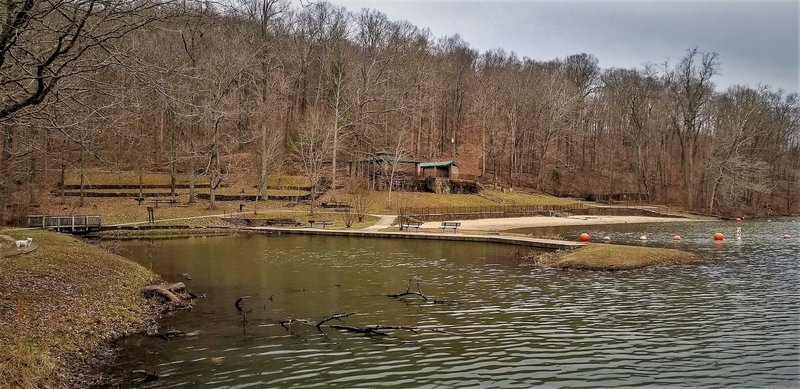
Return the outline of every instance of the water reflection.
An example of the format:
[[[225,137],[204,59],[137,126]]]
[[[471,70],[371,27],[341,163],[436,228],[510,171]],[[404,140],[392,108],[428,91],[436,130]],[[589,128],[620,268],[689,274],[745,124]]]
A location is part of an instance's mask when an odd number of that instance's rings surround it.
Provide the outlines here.
[[[651,245],[664,244],[696,250],[712,255],[714,260],[691,266],[652,268],[614,273],[571,271],[516,266],[515,247],[466,243],[287,236],[275,237],[210,238],[157,242],[155,255],[147,256],[148,242],[126,242],[132,258],[147,264],[170,280],[185,272],[192,274],[191,287],[208,295],[193,311],[166,319],[162,326],[189,331],[200,330],[199,336],[168,341],[139,337],[127,338],[119,370],[154,369],[162,375],[151,387],[213,386],[218,387],[272,386],[368,387],[467,386],[498,387],[565,386],[797,386],[800,351],[798,307],[798,242],[771,239],[777,230],[798,224],[749,222],[743,241],[713,245],[706,230],[712,227],[700,224],[645,227]],[[286,317],[316,319],[341,311],[358,312],[346,322],[354,325],[383,324],[410,325],[447,331],[396,332],[392,337],[372,337],[306,328],[284,329],[276,323]],[[395,301],[384,294],[405,290],[409,276],[419,276],[424,293],[440,299],[455,300],[460,304],[434,304],[415,299]],[[642,229],[625,227],[590,230],[592,236],[610,235],[617,241],[637,242]],[[247,335],[242,336],[238,313],[232,303],[244,294],[255,296],[247,302],[252,310]],[[670,239],[679,228],[685,240],[674,244]]]

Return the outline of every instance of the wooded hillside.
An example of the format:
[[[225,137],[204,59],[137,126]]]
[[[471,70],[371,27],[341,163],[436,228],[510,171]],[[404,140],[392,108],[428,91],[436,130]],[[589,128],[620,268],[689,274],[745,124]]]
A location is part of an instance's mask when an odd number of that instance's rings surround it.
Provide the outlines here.
[[[263,194],[268,177],[292,170],[308,177],[312,186],[324,179],[340,183],[346,174],[346,163],[379,151],[426,161],[457,160],[462,176],[505,187],[527,186],[552,194],[596,198],[622,198],[676,204],[704,213],[796,213],[800,208],[800,107],[798,96],[768,87],[715,89],[714,80],[724,61],[710,48],[689,48],[681,59],[634,69],[601,69],[591,53],[550,60],[523,58],[500,49],[479,53],[458,36],[439,37],[406,22],[392,21],[377,10],[350,11],[321,2],[295,8],[282,0],[239,0],[223,4],[194,1],[125,0],[9,0],[0,12],[0,135],[0,217],[9,203],[34,203],[60,182],[64,174],[99,166],[116,171],[156,171],[190,176],[190,199],[194,196],[194,182],[216,186],[231,180],[248,180]]]

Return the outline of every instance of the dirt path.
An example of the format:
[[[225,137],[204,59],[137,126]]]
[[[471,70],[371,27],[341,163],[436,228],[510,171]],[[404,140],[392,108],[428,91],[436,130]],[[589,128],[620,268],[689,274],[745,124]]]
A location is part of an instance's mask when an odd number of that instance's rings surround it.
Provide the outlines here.
[[[15,248],[11,248],[3,250],[0,250],[0,258],[6,258],[11,257],[16,255],[28,253],[36,250],[39,246],[35,243],[30,243],[32,244],[23,250],[19,250]]]

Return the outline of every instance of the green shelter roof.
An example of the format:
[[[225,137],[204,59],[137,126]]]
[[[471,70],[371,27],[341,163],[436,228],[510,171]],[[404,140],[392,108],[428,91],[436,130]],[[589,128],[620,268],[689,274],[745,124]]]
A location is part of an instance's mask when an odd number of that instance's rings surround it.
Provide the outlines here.
[[[423,168],[439,167],[443,167],[458,166],[456,162],[451,160],[452,161],[432,162],[428,162],[420,163],[420,167]]]

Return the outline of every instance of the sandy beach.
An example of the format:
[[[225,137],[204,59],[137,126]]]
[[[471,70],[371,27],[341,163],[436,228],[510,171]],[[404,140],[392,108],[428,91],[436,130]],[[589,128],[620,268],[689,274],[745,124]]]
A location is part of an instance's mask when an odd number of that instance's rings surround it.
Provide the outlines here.
[[[464,220],[457,220],[462,223],[461,228],[467,230],[477,230],[496,231],[519,228],[534,227],[561,226],[569,226],[611,224],[640,223],[671,222],[683,222],[702,221],[702,219],[672,218],[658,217],[634,216],[599,216],[577,215],[566,217],[554,217],[542,216],[488,219]],[[442,222],[426,222],[421,227],[434,229],[439,227]]]

